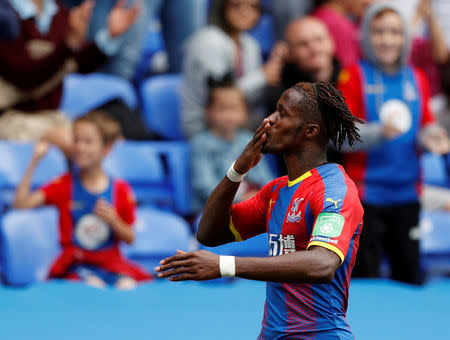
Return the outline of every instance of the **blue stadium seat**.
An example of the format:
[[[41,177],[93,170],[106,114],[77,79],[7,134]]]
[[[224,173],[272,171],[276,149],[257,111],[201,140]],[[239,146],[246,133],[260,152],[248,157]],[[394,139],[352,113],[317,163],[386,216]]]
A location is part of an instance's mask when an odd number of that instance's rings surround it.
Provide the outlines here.
[[[450,213],[442,211],[422,211],[420,226],[422,239],[421,240],[421,253],[425,269],[429,275],[438,275],[441,273],[450,273]]]
[[[441,186],[448,186],[448,175],[446,168],[446,161],[444,157],[434,154],[429,153],[421,155],[421,168],[425,184]]]
[[[152,207],[147,206],[145,207],[140,207],[137,212],[137,220],[134,227],[135,233],[135,241],[133,245],[126,245],[122,247],[124,254],[129,258],[143,265],[147,270],[152,271],[161,259],[175,254],[177,250],[189,251],[191,248],[192,239],[189,227],[186,221],[179,216],[173,213],[156,209]]]
[[[162,71],[161,68],[167,67],[168,65],[162,65],[157,59],[164,55],[165,47],[164,41],[161,29],[161,25],[159,20],[152,17],[149,21],[148,30],[145,37],[142,48],[140,60],[136,68],[135,76],[133,81],[137,84],[141,83],[149,73],[158,73]]]
[[[207,250],[220,255],[228,255],[248,257],[268,257],[268,237],[266,232],[262,234],[247,240],[240,242],[234,242],[216,247],[208,247],[198,244],[198,248],[201,249]],[[201,217],[200,214],[196,219],[194,223],[194,230],[197,231],[199,222]]]
[[[120,99],[132,109],[137,108],[137,99],[135,91],[131,84],[126,80],[120,77],[107,74],[93,73],[88,75],[76,74],[71,74],[65,77],[63,94],[61,102],[60,109],[66,113],[70,117],[74,119],[83,114],[104,104],[113,99]]]
[[[272,16],[267,14],[263,14],[260,19],[257,25],[251,30],[249,32],[259,43],[261,47],[261,51],[264,59],[267,59],[271,51],[275,41],[275,33],[274,24]]]
[[[2,208],[11,203],[14,191],[24,174],[31,160],[33,152],[34,144],[28,143],[4,141],[0,141],[0,172],[0,203]],[[32,178],[32,187],[36,188],[51,180],[67,171],[67,163],[65,158],[61,151],[55,147],[51,147],[49,151],[39,164]]]
[[[160,75],[151,77],[142,83],[140,87],[140,93],[143,109],[144,119],[149,129],[159,134],[165,138],[172,140],[180,140],[185,138],[182,130],[180,110],[181,110],[180,95],[182,80],[180,75],[171,74],[173,75]]]
[[[161,142],[157,141],[147,142],[138,142],[124,141],[117,144],[105,160],[104,165],[107,172],[116,177],[120,177],[128,181],[133,188],[139,203],[151,203],[159,206],[168,207],[182,214],[189,214],[191,210],[191,184],[189,153],[189,145],[185,142]]]
[[[2,247],[2,269],[4,277],[6,283],[12,285],[25,285],[45,280],[51,265],[60,251],[58,239],[58,214],[55,208],[45,208],[41,209],[24,211],[11,211],[4,215],[1,220],[0,231],[0,236]]]

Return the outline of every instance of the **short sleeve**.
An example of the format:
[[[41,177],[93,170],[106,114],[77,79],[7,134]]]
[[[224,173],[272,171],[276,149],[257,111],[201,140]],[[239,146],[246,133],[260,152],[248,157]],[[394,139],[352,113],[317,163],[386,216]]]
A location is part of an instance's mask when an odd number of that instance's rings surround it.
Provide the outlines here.
[[[70,198],[70,182],[71,184],[70,175],[66,174],[50,182],[45,185],[40,189],[44,195],[45,205],[59,205],[63,202],[67,202]]]
[[[255,196],[248,200],[233,205],[230,220],[230,229],[238,242],[266,232],[266,225],[267,211],[272,192],[277,181],[276,179],[263,187]]]
[[[116,208],[119,215],[122,218],[124,222],[131,226],[134,224],[135,220],[136,200],[132,189],[129,184],[123,181],[116,181]]]
[[[347,176],[344,183],[339,183],[331,188],[320,188],[314,191],[310,200],[314,219],[314,223],[312,233],[307,248],[311,246],[320,246],[329,249],[338,255],[341,260],[341,265],[344,261],[351,241],[357,229],[362,227],[363,209],[359,199],[357,190],[353,182]]]
[[[427,125],[435,122],[435,118],[431,110],[430,103],[431,92],[429,80],[423,71],[419,69],[415,68],[414,73],[419,87],[420,99],[422,103],[421,122],[420,127],[423,128]]]
[[[363,103],[361,77],[360,70],[358,65],[355,65],[343,70],[342,70],[338,78],[337,84],[337,88],[342,92],[345,98],[347,104],[350,110],[354,116],[361,119],[365,119],[365,115]]]

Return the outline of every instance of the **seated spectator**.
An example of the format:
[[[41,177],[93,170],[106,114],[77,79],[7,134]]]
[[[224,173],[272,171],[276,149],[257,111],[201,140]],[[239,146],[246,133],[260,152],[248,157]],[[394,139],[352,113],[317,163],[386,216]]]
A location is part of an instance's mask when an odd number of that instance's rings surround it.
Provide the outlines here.
[[[87,36],[87,40],[94,40],[99,31],[103,30],[109,14],[112,9],[119,4],[131,3],[132,13],[139,12],[139,16],[136,20],[136,22],[121,38],[121,44],[119,50],[103,65],[96,71],[104,73],[111,73],[122,77],[129,80],[133,78],[137,64],[141,55],[141,49],[147,29],[149,19],[147,9],[149,2],[145,1],[132,0],[128,1],[118,0],[104,0],[100,1],[96,1],[93,11],[89,29]],[[86,0],[61,0],[65,5],[70,8],[81,5]]]
[[[205,129],[203,110],[207,99],[207,78],[211,75],[218,78],[222,77],[231,70],[237,80],[237,86],[242,90],[251,106],[255,107],[262,98],[264,89],[268,85],[279,85],[281,70],[286,49],[285,45],[276,45],[268,61],[263,66],[260,47],[256,41],[246,31],[255,26],[259,19],[261,13],[260,0],[215,0],[212,5],[210,21],[211,25],[198,31],[187,43],[183,69],[184,79],[184,85],[182,89],[183,103],[183,124],[186,136],[191,137]]]
[[[209,195],[224,176],[230,165],[240,154],[254,134],[242,129],[248,121],[248,107],[244,96],[240,89],[233,85],[231,76],[227,76],[222,80],[216,82],[213,78],[209,79],[210,90],[206,106],[206,117],[208,124],[208,130],[194,137],[191,142],[192,150],[192,170],[193,176],[194,210],[197,211],[201,210]],[[258,165],[249,172],[242,183],[236,196],[237,201],[244,201],[257,193],[262,186],[274,177],[263,158]]]
[[[19,34],[19,21],[14,11],[11,7],[7,0],[0,0],[0,39],[8,41],[14,40]]]
[[[353,114],[368,123],[360,126],[362,142],[346,155],[344,163],[347,172],[357,185],[364,208],[364,231],[361,236],[359,249],[353,275],[360,277],[378,277],[381,259],[386,251],[391,264],[391,275],[393,279],[416,284],[421,283],[419,261],[419,241],[413,232],[419,223],[419,191],[420,183],[418,146],[421,144],[430,151],[444,154],[450,151],[450,143],[444,130],[437,125],[429,107],[430,90],[428,80],[423,72],[406,64],[409,41],[409,27],[399,10],[391,3],[376,3],[367,10],[363,19],[361,47],[365,58],[358,64],[343,71],[339,78],[339,87],[346,98],[349,107]]]
[[[120,136],[120,126],[101,111],[92,111],[74,122],[74,147],[72,160],[77,167],[77,171],[65,174],[56,180],[33,192],[30,191],[30,180],[37,166],[48,150],[48,144],[44,142],[37,143],[32,160],[16,192],[14,208],[19,209],[35,208],[45,204],[54,205],[58,208],[60,219],[60,240],[62,252],[50,269],[49,278],[63,278],[80,279],[91,285],[102,287],[110,284],[123,289],[135,287],[137,281],[149,279],[150,275],[124,259],[118,246],[120,242],[132,243],[135,236],[131,227],[134,222],[135,205],[132,191],[126,182],[111,178],[102,170],[102,161],[111,149],[115,140]]]
[[[288,0],[278,1],[272,0],[271,9],[272,14],[274,18],[274,24],[275,26],[276,38],[281,41],[284,37],[285,31],[288,24],[298,18],[308,14],[311,10],[313,6],[313,0]]]
[[[89,72],[101,65],[118,50],[120,43],[119,37],[133,24],[137,16],[136,9],[126,9],[119,3],[110,13],[106,28],[98,32],[95,43],[85,44],[85,38],[94,2],[88,1],[68,12],[54,0],[9,0],[20,19],[20,35],[12,42],[0,41],[0,113],[0,139],[19,140],[38,140],[43,139],[59,146],[67,155],[70,151],[71,143],[71,131],[68,120],[58,110],[62,92],[62,80],[69,71]]]

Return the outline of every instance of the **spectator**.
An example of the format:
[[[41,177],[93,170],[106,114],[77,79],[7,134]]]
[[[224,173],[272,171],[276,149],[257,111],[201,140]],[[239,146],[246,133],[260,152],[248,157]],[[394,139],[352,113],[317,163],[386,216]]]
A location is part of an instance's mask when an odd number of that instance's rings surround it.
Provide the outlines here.
[[[234,86],[231,81],[232,77],[228,75],[223,80],[214,81],[213,77],[209,79],[210,90],[206,106],[206,118],[208,122],[208,130],[194,137],[192,141],[192,157],[194,204],[195,211],[200,211],[210,194],[223,177],[229,166],[239,155],[252,138],[253,134],[243,129],[248,119],[248,108],[243,94],[240,89]],[[263,159],[247,176],[245,181],[241,185],[236,197],[237,201],[244,201],[257,193],[262,186],[273,178],[266,161]]]
[[[66,174],[36,191],[30,192],[30,180],[39,162],[48,150],[48,144],[41,142],[36,145],[33,158],[16,192],[14,207],[18,209],[30,209],[46,204],[54,205],[59,209],[60,223],[60,241],[62,248],[62,253],[53,264],[49,273],[49,278],[76,278],[98,287],[103,287],[108,283],[114,285],[118,288],[127,289],[135,286],[137,280],[150,279],[149,275],[123,258],[118,247],[119,242],[133,243],[134,234],[131,228],[134,221],[135,206],[133,195],[127,182],[110,178],[102,169],[102,161],[112,147],[114,142],[120,135],[120,126],[101,111],[94,111],[77,119],[74,124],[74,144],[73,161],[78,168],[76,172]]]
[[[198,31],[187,43],[183,69],[184,77],[184,85],[182,90],[183,100],[183,124],[186,135],[191,137],[205,129],[203,109],[207,98],[207,78],[211,75],[217,78],[223,77],[227,73],[231,71],[237,80],[237,85],[244,93],[252,108],[261,100],[266,85],[279,85],[285,50],[285,45],[276,45],[273,50],[266,64],[262,65],[261,51],[257,42],[245,32],[253,27],[258,21],[261,11],[259,0],[215,0],[212,5],[210,21],[211,25]]]
[[[288,45],[288,56],[282,70],[281,81],[281,86],[271,89],[275,92],[270,99],[270,108],[272,113],[276,108],[276,102],[283,92],[299,82],[318,82],[322,81],[336,83],[341,69],[340,63],[334,56],[335,48],[334,43],[326,26],[319,20],[311,16],[306,16],[291,22],[288,26],[285,33],[285,39]]]
[[[413,21],[414,37],[411,54],[411,63],[415,66],[424,70],[430,79],[431,89],[431,94],[434,96],[440,92],[439,65],[445,65],[449,58],[449,53],[443,33],[437,18],[429,0],[421,0],[418,5],[416,14]],[[420,34],[420,28],[422,28],[424,24],[427,34]]]
[[[68,120],[58,111],[62,90],[62,82],[65,74],[72,71],[89,72],[105,62],[108,55],[113,55],[118,49],[121,42],[117,39],[135,22],[137,15],[137,9],[125,9],[120,2],[110,13],[106,28],[98,32],[96,43],[84,44],[86,34],[93,6],[93,1],[85,1],[82,5],[67,12],[54,0],[9,0],[20,19],[20,34],[14,42],[0,41],[0,110],[0,139],[25,140],[36,140],[43,139],[59,146],[67,155],[70,151],[71,135]]]
[[[347,103],[353,114],[368,122],[360,127],[362,140],[352,153],[348,153],[345,158],[345,168],[357,185],[365,209],[364,226],[354,272],[354,276],[379,277],[379,265],[385,250],[391,262],[391,274],[393,279],[416,284],[421,282],[419,271],[419,240],[415,231],[419,221],[419,159],[416,148],[420,142],[427,148],[437,153],[445,153],[450,150],[448,138],[443,130],[436,125],[428,104],[430,94],[428,82],[423,72],[405,65],[409,41],[408,25],[394,5],[387,3],[377,3],[367,10],[363,19],[361,44],[364,55],[364,60],[342,72],[339,79],[339,87],[347,99]]]
[[[89,40],[94,40],[99,31],[103,29],[107,21],[108,15],[117,3],[124,6],[127,1],[133,10],[140,12],[135,24],[121,37],[121,44],[119,50],[98,70],[99,72],[115,74],[129,80],[133,78],[137,64],[141,55],[141,49],[144,38],[147,31],[148,19],[148,1],[130,0],[103,0],[101,1],[96,1],[93,11],[87,38]],[[85,0],[62,0],[63,3],[70,8],[81,5]]]
[[[347,67],[357,63],[360,55],[358,41],[358,33],[359,35],[357,24],[352,21],[349,17],[351,15],[355,5],[359,1],[349,0],[326,0],[324,1],[318,1],[318,7],[314,10],[313,15],[324,22],[332,36],[336,47],[336,56],[342,66]]]
[[[0,39],[10,41],[15,39],[19,34],[19,21],[14,11],[11,7],[7,0],[0,0]]]

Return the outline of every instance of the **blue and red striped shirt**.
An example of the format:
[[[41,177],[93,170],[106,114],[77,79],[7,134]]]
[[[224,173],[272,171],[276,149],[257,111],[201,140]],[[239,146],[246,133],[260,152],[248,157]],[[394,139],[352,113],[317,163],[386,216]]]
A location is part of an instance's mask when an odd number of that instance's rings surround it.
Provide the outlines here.
[[[339,334],[341,339],[354,339],[345,317],[347,307],[350,276],[355,261],[362,225],[363,210],[355,184],[347,175],[342,167],[336,164],[325,164],[309,171],[294,181],[289,181],[287,176],[276,179],[268,184],[254,197],[247,201],[233,205],[230,227],[237,241],[244,240],[267,231],[269,238],[269,256],[285,255],[298,251],[304,251],[313,246],[322,246],[336,253],[343,262],[336,272],[333,281],[328,284],[317,284],[267,283],[266,301],[261,333],[259,339],[279,339],[289,337],[305,339],[326,339],[332,334]]]

